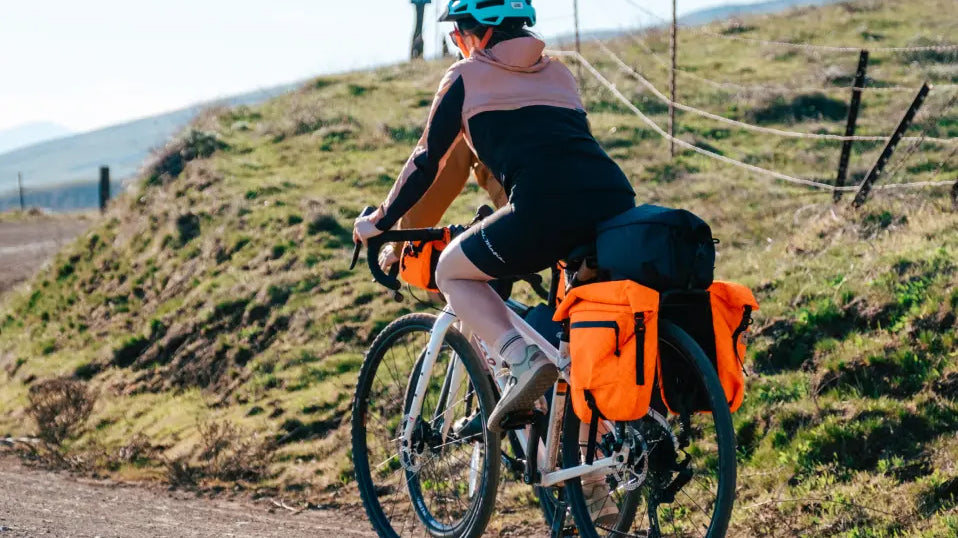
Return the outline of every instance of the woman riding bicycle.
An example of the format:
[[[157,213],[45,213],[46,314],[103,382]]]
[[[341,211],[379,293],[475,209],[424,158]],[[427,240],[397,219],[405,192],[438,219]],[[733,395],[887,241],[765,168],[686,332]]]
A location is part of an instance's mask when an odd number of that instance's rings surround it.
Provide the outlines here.
[[[491,342],[502,360],[510,365],[511,377],[499,403],[489,417],[489,429],[499,430],[506,415],[531,412],[535,401],[557,380],[558,370],[537,347],[526,342],[509,322],[505,304],[487,282],[498,278],[538,272],[554,265],[573,249],[594,239],[596,224],[634,207],[634,192],[627,177],[600,147],[591,133],[573,75],[563,64],[543,55],[545,44],[527,29],[535,24],[536,14],[530,0],[451,0],[439,21],[451,21],[457,25],[453,35],[464,57],[447,71],[434,100],[424,134],[388,196],[376,212],[355,222],[354,239],[364,241],[394,227],[431,189],[450,152],[464,140],[508,195],[509,204],[458,238],[442,254],[436,271],[437,284],[458,317],[485,342]]]

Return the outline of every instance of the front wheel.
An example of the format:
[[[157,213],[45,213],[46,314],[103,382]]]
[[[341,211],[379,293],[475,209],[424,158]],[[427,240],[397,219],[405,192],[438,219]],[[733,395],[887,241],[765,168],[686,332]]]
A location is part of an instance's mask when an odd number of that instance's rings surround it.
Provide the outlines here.
[[[486,419],[495,405],[494,394],[485,368],[466,339],[452,327],[446,334],[432,372],[422,372],[422,363],[436,317],[424,314],[411,314],[395,320],[377,336],[367,354],[358,379],[352,419],[352,447],[357,482],[367,515],[380,537],[431,536],[441,538],[472,538],[482,534],[494,509],[500,466],[498,455],[499,436],[486,428]],[[416,420],[411,452],[404,458],[399,448],[403,422],[407,417],[415,387],[424,374],[428,374],[423,406]]]
[[[731,417],[725,395],[713,366],[698,344],[682,328],[662,319],[659,328],[660,361],[678,361],[689,374],[697,376],[706,390],[710,413],[696,413],[676,402],[672,405],[674,414],[669,414],[655,390],[652,408],[647,416],[635,422],[608,424],[604,433],[632,446],[632,454],[627,464],[611,468],[609,475],[578,478],[566,483],[567,496],[579,533],[586,538],[597,538],[601,536],[654,538],[669,537],[725,538],[734,502],[736,477],[735,441]],[[563,425],[563,466],[567,468],[582,464],[587,443],[578,419],[569,405]]]

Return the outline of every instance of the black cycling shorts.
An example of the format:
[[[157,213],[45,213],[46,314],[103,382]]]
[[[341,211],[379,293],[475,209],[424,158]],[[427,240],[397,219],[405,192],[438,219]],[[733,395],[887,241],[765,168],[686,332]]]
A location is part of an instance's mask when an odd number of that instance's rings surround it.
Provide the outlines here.
[[[486,275],[499,278],[539,272],[553,266],[576,248],[594,241],[597,224],[634,207],[634,196],[628,192],[616,191],[575,195],[537,196],[531,200],[515,200],[465,233],[461,240],[461,248],[469,260]]]

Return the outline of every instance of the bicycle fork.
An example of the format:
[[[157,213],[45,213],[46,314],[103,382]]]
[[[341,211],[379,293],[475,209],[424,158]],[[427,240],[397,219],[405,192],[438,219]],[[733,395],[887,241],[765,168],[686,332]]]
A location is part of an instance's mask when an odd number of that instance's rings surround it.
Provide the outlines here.
[[[417,420],[421,415],[422,407],[432,372],[441,351],[446,332],[456,319],[448,305],[437,318],[430,335],[425,354],[423,358],[417,383],[410,405],[404,418],[402,433],[400,437],[400,452],[402,465],[408,471],[418,471],[418,465],[414,458],[415,452],[413,442],[417,424]],[[455,390],[462,378],[463,365],[451,364],[451,374],[446,376],[443,392],[448,399],[448,391]],[[450,426],[451,406],[443,405],[447,409],[442,410],[444,418],[442,429],[442,442],[445,442]],[[442,408],[437,405],[437,412]]]

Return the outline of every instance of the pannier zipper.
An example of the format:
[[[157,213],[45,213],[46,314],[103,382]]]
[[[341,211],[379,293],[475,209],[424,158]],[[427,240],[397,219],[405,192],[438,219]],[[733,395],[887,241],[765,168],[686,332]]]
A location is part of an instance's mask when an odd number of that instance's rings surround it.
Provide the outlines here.
[[[618,324],[614,321],[583,321],[571,323],[570,329],[600,328],[604,328],[613,329],[615,333],[615,356],[619,357],[621,354],[619,343],[620,330]]]
[[[645,385],[644,349],[646,328],[645,323],[645,312],[638,312],[634,314],[635,323],[636,345],[636,361],[635,365],[636,373],[636,385]]]

